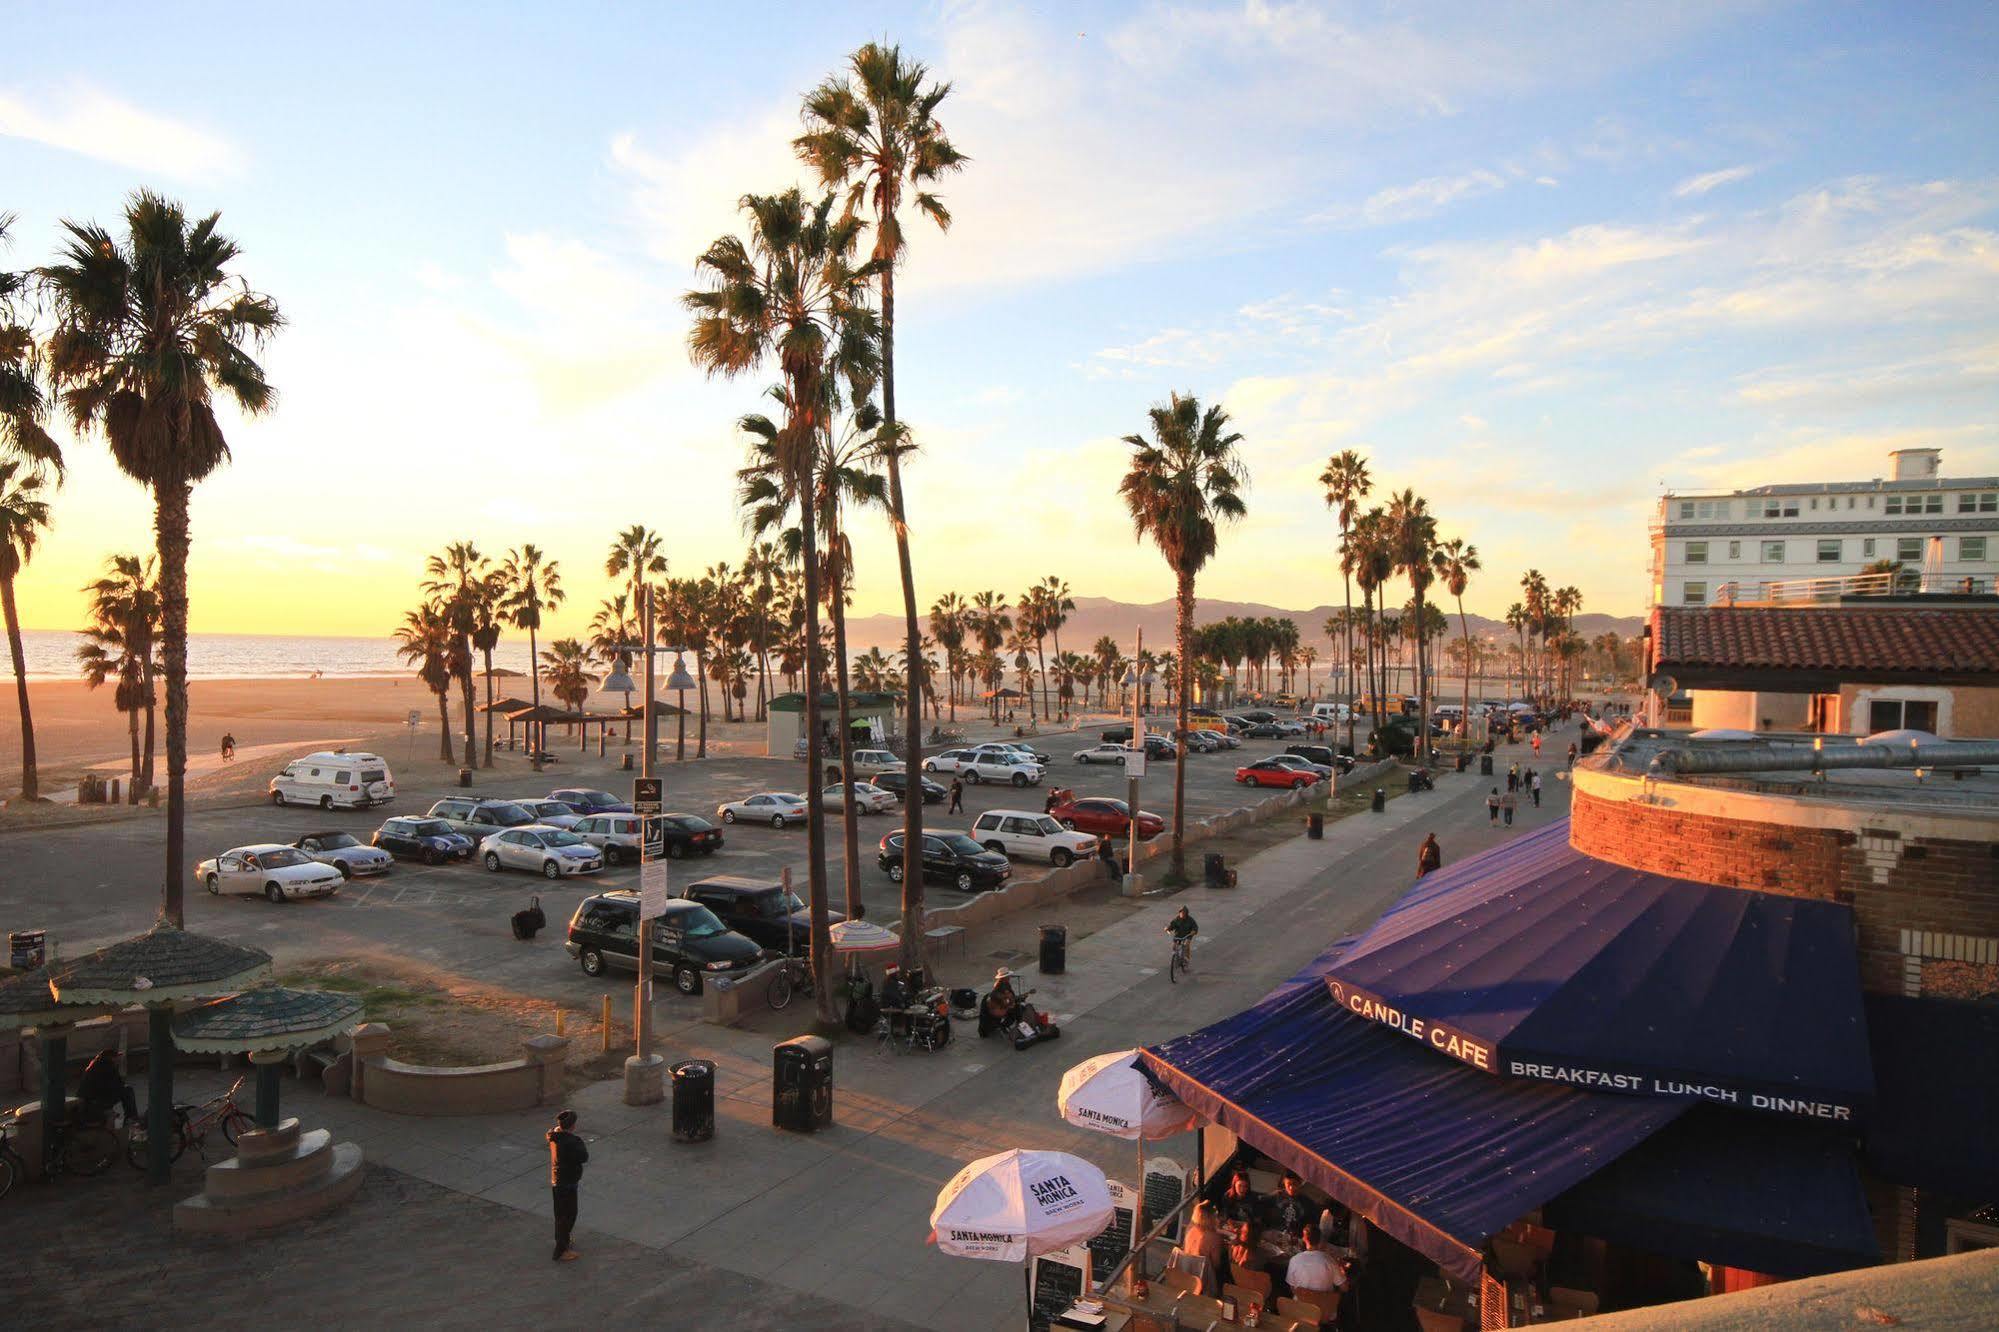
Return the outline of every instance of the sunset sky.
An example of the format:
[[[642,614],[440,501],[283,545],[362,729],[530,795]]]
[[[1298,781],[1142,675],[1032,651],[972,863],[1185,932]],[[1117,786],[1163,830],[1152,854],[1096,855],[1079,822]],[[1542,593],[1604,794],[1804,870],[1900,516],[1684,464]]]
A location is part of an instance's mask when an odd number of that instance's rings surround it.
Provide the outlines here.
[[[764,380],[707,381],[688,366],[679,301],[699,250],[734,223],[734,199],[802,179],[789,150],[801,94],[862,41],[887,35],[955,84],[939,115],[972,164],[942,187],[957,223],[947,236],[916,225],[901,310],[899,403],[923,451],[908,477],[921,598],[1064,575],[1076,592],[1152,602],[1172,592],[1162,560],[1134,543],[1113,489],[1146,408],[1176,388],[1226,404],[1247,441],[1251,514],[1201,580],[1209,595],[1303,607],[1339,599],[1333,529],[1314,479],[1332,450],[1366,451],[1384,488],[1413,485],[1486,560],[1469,608],[1503,612],[1526,565],[1582,587],[1588,609],[1631,615],[1644,605],[1648,507],[1662,487],[1881,476],[1891,447],[1941,445],[1947,474],[1999,473],[1999,10],[1989,4],[1760,4],[524,5],[172,6],[121,11],[115,41],[85,40],[72,5],[9,5],[0,75],[0,211],[19,214],[6,268],[47,262],[61,217],[112,221],[125,193],[144,184],[223,217],[250,283],[278,299],[291,323],[265,358],[282,398],[269,418],[229,426],[235,461],[196,492],[192,627],[227,632],[383,634],[413,600],[425,553],[462,537],[494,555],[531,540],[563,562],[579,627],[599,596],[609,535],[634,521],[662,528],[677,576],[741,558],[735,417],[761,408]],[[18,586],[28,628],[75,628],[82,585],[111,551],[150,548],[150,504],[93,439],[74,441],[53,530]],[[858,520],[860,612],[900,605],[885,523]]]

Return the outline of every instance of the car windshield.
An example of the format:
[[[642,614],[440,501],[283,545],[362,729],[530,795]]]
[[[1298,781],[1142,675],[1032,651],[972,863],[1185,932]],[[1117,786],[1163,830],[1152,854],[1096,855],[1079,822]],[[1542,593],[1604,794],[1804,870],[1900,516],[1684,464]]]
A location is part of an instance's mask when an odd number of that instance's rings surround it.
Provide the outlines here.
[[[683,931],[685,937],[692,938],[710,937],[728,932],[722,922],[707,907],[695,907],[675,915],[672,923]]]
[[[549,831],[539,834],[544,845],[552,848],[589,845],[584,838],[572,832],[564,831]]]
[[[1100,800],[1089,803],[1086,808],[1122,816],[1128,815],[1128,807],[1125,802],[1118,800]]]
[[[316,839],[321,850],[329,850],[353,847],[360,845],[353,836],[345,833],[336,833],[321,836]]]
[[[796,914],[806,910],[806,904],[796,895],[779,890],[757,897],[755,901],[759,914],[773,918],[789,914]]]
[[[613,794],[603,791],[582,791],[574,794],[574,803],[582,804],[593,809],[604,809],[622,803]]]
[[[565,803],[557,801],[535,802],[534,812],[542,816],[573,816],[574,811]]]
[[[256,861],[262,868],[272,869],[311,864],[310,859],[291,847],[256,853]]]
[[[974,840],[962,834],[947,834],[940,839],[948,848],[960,854],[969,855],[977,855],[984,852],[984,848]]]
[[[535,817],[520,805],[511,803],[497,803],[484,807],[483,812],[490,821],[501,826],[511,827],[533,822]]]
[[[428,820],[411,826],[410,831],[412,835],[432,837],[451,835],[452,829],[442,821],[434,820]]]
[[[683,831],[692,832],[700,832],[712,830],[714,825],[707,820],[696,816],[683,816],[669,817],[666,821],[671,826]]]
[[[1036,829],[1044,835],[1055,835],[1061,833],[1063,830],[1058,822],[1052,818],[1044,817],[1035,822]]]
[[[804,804],[804,797],[795,793],[775,792],[770,794],[772,800],[782,803]]]

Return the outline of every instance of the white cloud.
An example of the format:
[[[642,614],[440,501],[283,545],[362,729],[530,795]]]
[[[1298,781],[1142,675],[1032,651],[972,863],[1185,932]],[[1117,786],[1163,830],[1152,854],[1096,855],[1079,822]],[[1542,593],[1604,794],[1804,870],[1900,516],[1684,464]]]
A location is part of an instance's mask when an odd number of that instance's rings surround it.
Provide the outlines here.
[[[1681,199],[1701,196],[1721,187],[1744,180],[1754,174],[1755,168],[1747,165],[1739,165],[1693,176],[1682,181],[1673,189],[1673,195]]]
[[[146,111],[86,85],[75,85],[59,92],[0,89],[0,136],[19,138],[124,166],[186,179],[211,179],[239,172],[245,164],[242,152],[226,139],[172,118]]]
[[[1456,203],[1503,190],[1507,183],[1506,178],[1496,172],[1482,168],[1457,175],[1430,177],[1404,185],[1385,188],[1370,195],[1357,207],[1337,206],[1309,217],[1307,223],[1332,223],[1342,225],[1376,226],[1425,218],[1440,212]]]

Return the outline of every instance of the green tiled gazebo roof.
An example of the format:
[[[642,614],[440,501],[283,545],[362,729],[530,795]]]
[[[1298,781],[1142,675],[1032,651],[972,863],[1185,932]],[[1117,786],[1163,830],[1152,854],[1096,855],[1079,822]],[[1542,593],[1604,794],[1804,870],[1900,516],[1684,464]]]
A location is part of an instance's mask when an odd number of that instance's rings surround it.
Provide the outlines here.
[[[354,1027],[363,1008],[359,998],[343,994],[270,987],[250,991],[181,1010],[174,1018],[173,1035],[176,1048],[206,1053],[226,1053],[291,1050],[309,1047]]]
[[[272,957],[263,951],[178,929],[162,921],[144,934],[48,967],[48,983],[59,1005],[153,1003],[234,993],[268,976]]]

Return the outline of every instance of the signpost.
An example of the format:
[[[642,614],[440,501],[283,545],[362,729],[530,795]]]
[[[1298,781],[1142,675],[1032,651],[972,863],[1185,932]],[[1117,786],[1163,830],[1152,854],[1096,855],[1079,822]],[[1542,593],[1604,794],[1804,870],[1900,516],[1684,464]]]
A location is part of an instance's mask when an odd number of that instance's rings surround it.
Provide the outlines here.
[[[407,713],[406,724],[409,732],[408,761],[413,762],[414,740],[421,721],[421,715],[418,709],[410,709]]]
[[[664,1098],[663,1059],[653,1054],[651,1012],[654,920],[664,908],[667,888],[664,859],[655,864],[655,845],[663,852],[664,829],[657,816],[663,811],[663,781],[652,774],[656,755],[654,611],[652,589],[649,583],[643,587],[639,607],[644,649],[644,726],[646,737],[641,776],[633,781],[632,804],[642,828],[641,871],[637,978],[634,994],[635,1053],[626,1061],[624,1099],[627,1105],[654,1104]]]

